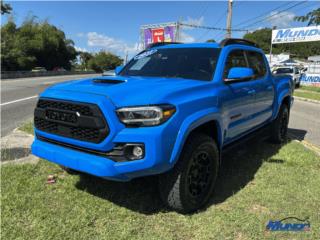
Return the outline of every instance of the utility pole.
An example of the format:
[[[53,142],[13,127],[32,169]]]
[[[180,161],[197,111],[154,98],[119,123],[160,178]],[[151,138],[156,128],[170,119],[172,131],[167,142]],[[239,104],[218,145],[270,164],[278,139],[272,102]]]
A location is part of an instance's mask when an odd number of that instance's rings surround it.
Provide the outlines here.
[[[228,8],[227,23],[227,31],[226,38],[231,38],[231,33],[232,29],[231,31],[232,19],[232,10],[233,0],[228,0]]]
[[[176,33],[174,41],[177,42],[181,41],[180,40],[180,36],[181,38],[180,34],[181,28],[181,24],[179,24],[183,21],[182,17],[179,17],[179,19],[176,24]]]
[[[126,51],[125,60],[125,65],[128,61],[128,51]]]
[[[180,20],[178,20],[178,22],[176,24],[176,33],[174,41],[177,42],[181,41],[180,40]]]
[[[272,41],[272,36],[271,37],[270,50],[269,56],[270,54],[269,59],[269,63],[271,67],[272,55],[272,50],[273,46]],[[273,26],[272,30],[274,30],[278,27],[275,26]],[[271,30],[271,35],[272,35],[272,31]]]

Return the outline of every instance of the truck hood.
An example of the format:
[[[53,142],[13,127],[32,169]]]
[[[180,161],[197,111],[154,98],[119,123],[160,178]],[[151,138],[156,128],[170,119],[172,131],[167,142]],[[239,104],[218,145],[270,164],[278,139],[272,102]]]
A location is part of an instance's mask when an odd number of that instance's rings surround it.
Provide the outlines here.
[[[177,78],[147,77],[137,77],[109,76],[107,77],[98,77],[81,80],[75,80],[57,84],[49,88],[47,91],[50,91],[50,89],[82,93],[87,93],[106,96],[118,107],[126,106],[143,105],[151,104],[170,103],[170,97],[175,95],[179,96],[180,92],[203,86],[209,83],[205,81],[192,80]]]

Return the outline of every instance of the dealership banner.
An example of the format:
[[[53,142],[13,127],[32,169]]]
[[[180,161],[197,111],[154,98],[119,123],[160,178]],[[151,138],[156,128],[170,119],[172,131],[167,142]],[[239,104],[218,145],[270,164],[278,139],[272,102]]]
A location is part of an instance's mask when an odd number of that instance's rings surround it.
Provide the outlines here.
[[[306,85],[311,85],[313,86],[320,87],[320,73],[316,74],[312,74],[304,73],[306,74],[302,74],[301,79],[301,84]]]
[[[300,42],[320,41],[320,25],[318,26],[302,27],[296,28],[284,29],[280,29],[272,30],[272,44],[273,44]]]
[[[143,29],[144,39],[144,46],[146,47],[151,44],[153,43],[164,42],[171,42],[175,41],[176,26],[162,26],[164,27],[151,28],[147,28]]]

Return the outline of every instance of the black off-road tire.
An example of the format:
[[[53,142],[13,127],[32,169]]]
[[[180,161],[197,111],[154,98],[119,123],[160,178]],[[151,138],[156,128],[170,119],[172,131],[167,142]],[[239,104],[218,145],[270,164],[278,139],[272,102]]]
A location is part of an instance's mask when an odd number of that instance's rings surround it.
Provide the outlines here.
[[[219,163],[219,153],[217,145],[215,141],[207,135],[196,133],[189,137],[183,148],[182,152],[179,159],[173,168],[168,172],[159,176],[159,190],[162,201],[169,207],[181,213],[191,213],[203,207],[208,201],[212,194],[218,173]]]
[[[286,104],[282,104],[279,111],[277,118],[273,121],[271,128],[271,142],[278,144],[284,143],[287,139],[288,126],[289,120],[289,109],[287,105]]]

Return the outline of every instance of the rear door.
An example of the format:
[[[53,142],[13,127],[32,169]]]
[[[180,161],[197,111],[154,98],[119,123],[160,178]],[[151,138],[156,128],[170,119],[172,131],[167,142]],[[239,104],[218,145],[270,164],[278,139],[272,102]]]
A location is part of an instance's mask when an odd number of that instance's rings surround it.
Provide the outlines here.
[[[264,57],[261,53],[254,51],[246,51],[247,61],[248,59],[249,67],[254,71],[254,79],[252,79],[252,86],[255,91],[255,102],[253,106],[253,118],[251,122],[252,126],[257,126],[265,122],[272,117],[272,107],[274,99],[274,86],[273,81],[271,76],[267,70],[267,66],[266,61]]]
[[[227,92],[222,100],[224,118],[225,122],[225,126],[227,126],[225,137],[225,143],[230,142],[252,128],[250,122],[252,118],[252,114],[254,114],[253,109],[255,102],[255,91],[253,88],[254,83],[250,80],[244,81],[228,83],[224,83],[227,89]],[[229,71],[232,67],[248,67],[248,63],[245,54],[244,50],[232,50],[228,55],[225,64],[223,79],[227,78]]]

